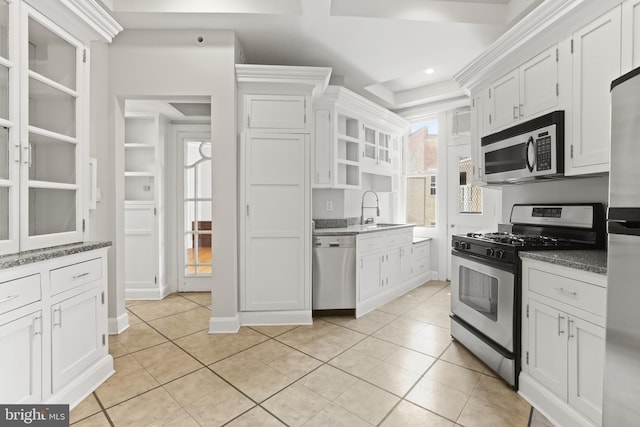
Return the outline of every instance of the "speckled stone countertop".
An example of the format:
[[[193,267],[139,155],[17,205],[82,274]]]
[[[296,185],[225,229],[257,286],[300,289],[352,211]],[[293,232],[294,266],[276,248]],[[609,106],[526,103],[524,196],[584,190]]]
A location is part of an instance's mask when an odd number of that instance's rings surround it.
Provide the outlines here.
[[[414,224],[397,224],[380,226],[376,224],[369,224],[367,225],[350,225],[346,227],[332,228],[324,228],[313,230],[313,236],[326,236],[349,235],[353,235],[367,233],[387,231],[405,228],[411,228],[415,226]]]
[[[560,250],[554,251],[527,251],[519,252],[520,258],[527,258],[551,263],[604,275],[607,275],[607,252],[604,250]]]
[[[111,246],[113,244],[109,241],[97,241],[93,242],[84,242],[58,246],[28,251],[8,255],[0,256],[0,270],[33,263],[93,250]]]

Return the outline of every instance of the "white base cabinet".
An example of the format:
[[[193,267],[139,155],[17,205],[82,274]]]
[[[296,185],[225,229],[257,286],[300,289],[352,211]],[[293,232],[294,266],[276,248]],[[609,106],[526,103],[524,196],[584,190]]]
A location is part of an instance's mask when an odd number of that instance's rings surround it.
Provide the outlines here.
[[[108,354],[106,293],[107,281],[107,248],[102,248],[0,270],[0,348],[4,349],[0,354],[0,401],[7,404],[22,403],[68,403],[72,408],[93,391],[113,373],[113,358]]]
[[[525,259],[522,264],[523,304],[522,371],[520,375],[520,393],[552,421],[563,426],[602,425],[602,404],[605,340],[606,276],[532,260]]]
[[[422,284],[431,278],[431,273],[429,269],[429,249],[430,241],[413,244],[413,233],[411,227],[406,229],[381,231],[370,233],[358,234],[356,242],[357,259],[356,280],[356,318],[365,314]]]

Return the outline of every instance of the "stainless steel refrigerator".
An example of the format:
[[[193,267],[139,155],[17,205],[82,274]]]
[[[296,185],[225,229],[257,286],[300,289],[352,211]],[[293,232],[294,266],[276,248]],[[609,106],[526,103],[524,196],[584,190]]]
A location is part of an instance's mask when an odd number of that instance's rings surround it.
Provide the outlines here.
[[[603,425],[608,427],[627,426],[640,426],[640,67],[613,81],[611,85],[611,148],[609,186],[608,231],[607,318],[603,405]]]

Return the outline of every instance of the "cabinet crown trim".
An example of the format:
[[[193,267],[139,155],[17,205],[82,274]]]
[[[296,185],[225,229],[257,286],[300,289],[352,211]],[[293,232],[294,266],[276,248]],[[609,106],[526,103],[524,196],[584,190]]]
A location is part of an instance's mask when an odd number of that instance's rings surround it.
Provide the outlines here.
[[[249,83],[293,84],[298,84],[312,86],[312,94],[313,98],[317,98],[321,97],[327,87],[332,70],[330,67],[313,67],[291,66],[258,65],[252,64],[236,64],[235,68],[236,72],[236,80],[238,84]]]
[[[463,88],[468,91],[479,85],[486,76],[502,71],[500,67],[505,63],[508,58],[527,49],[520,49],[526,44],[543,35],[548,38],[552,34],[557,33],[558,39],[563,38],[567,21],[572,23],[585,21],[585,23],[619,4],[622,0],[603,0],[596,2],[590,2],[586,0],[556,0],[543,2],[509,29],[493,43],[490,47],[468,64],[452,78]]]
[[[115,36],[123,30],[123,27],[108,13],[94,0],[61,0],[61,3],[72,11],[110,44]]]
[[[329,85],[326,89],[322,98],[322,101],[332,102],[340,105],[341,108],[349,109],[352,112],[364,113],[379,120],[381,124],[389,126],[400,132],[404,132],[410,125],[408,121],[402,117],[354,92],[344,87],[335,85]]]

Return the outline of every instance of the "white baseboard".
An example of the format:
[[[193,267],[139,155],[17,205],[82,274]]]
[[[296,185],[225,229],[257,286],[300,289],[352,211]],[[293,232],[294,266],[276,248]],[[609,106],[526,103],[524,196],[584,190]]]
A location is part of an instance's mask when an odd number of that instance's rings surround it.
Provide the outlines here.
[[[108,331],[109,335],[116,335],[121,333],[129,327],[128,317],[128,313],[125,309],[125,312],[116,318],[108,318]]]
[[[260,326],[283,325],[310,325],[313,323],[311,310],[300,310],[298,311],[275,311],[253,312],[239,312],[240,324],[244,326]]]
[[[239,316],[236,315],[235,317],[211,317],[209,324],[209,334],[228,333],[237,333],[240,328],[240,321]]]
[[[47,403],[58,404],[69,404],[69,409],[71,410],[86,398],[91,393],[94,391],[115,372],[113,368],[113,359],[111,355],[106,355],[83,372],[48,400]]]

